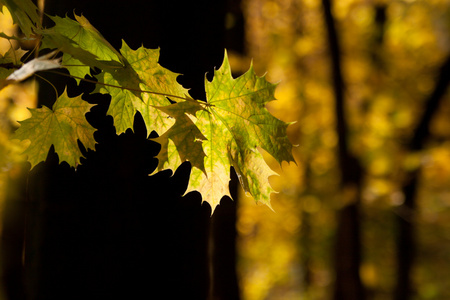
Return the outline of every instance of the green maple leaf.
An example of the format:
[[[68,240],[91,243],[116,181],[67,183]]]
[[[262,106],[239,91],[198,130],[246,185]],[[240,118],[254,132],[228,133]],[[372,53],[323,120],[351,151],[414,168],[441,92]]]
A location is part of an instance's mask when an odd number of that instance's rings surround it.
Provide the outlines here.
[[[286,129],[288,124],[272,116],[265,107],[266,103],[275,99],[274,94],[276,85],[270,83],[263,77],[257,77],[252,67],[245,74],[233,80],[226,52],[224,61],[220,69],[215,71],[213,80],[209,83],[205,78],[205,85],[208,103],[203,105],[205,109],[197,110],[195,124],[206,138],[203,142],[203,149],[206,155],[203,167],[192,168],[191,175],[187,192],[197,190],[201,193],[204,200],[210,203],[213,210],[219,203],[222,197],[229,194],[228,186],[230,177],[230,168],[234,167],[244,190],[253,197],[256,201],[260,201],[270,206],[270,194],[273,190],[268,183],[268,177],[275,174],[266,164],[258,148],[264,149],[280,163],[284,161],[294,161],[292,154],[292,146],[286,135]]]
[[[161,134],[165,132],[174,124],[174,120],[161,110],[156,108],[157,107],[170,105],[169,96],[174,101],[188,98],[188,90],[184,88],[178,83],[176,79],[179,74],[173,72],[160,66],[158,62],[159,58],[159,49],[147,49],[142,46],[136,50],[132,50],[124,41],[120,51],[125,60],[125,67],[116,69],[108,70],[96,76],[98,78],[97,91],[110,94],[112,99],[107,114],[112,116],[114,120],[114,125],[118,134],[125,132],[129,128],[133,128],[134,117],[137,111],[140,112],[146,124],[147,132],[154,130]]]
[[[14,134],[12,139],[29,140],[30,144],[23,154],[28,154],[28,160],[31,164],[32,168],[40,162],[45,160],[52,144],[61,161],[65,161],[71,166],[76,167],[80,162],[80,158],[82,154],[78,146],[78,140],[83,144],[86,149],[94,149],[95,143],[93,136],[95,129],[85,120],[85,115],[93,105],[82,100],[80,96],[72,98],[68,97],[66,91],[56,100],[51,110],[45,106],[37,109],[29,109],[32,115],[30,118],[20,122],[21,125]]]
[[[90,67],[97,67],[101,69],[118,68],[124,67],[124,63],[123,58],[119,52],[113,48],[110,44],[90,22],[85,17],[74,14],[75,20],[66,17],[62,18],[57,16],[50,17],[55,24],[52,28],[38,31],[43,36],[43,40],[41,48],[57,48],[63,52],[62,63],[69,71],[71,75],[80,78],[74,78],[79,82],[86,75],[90,75]]]

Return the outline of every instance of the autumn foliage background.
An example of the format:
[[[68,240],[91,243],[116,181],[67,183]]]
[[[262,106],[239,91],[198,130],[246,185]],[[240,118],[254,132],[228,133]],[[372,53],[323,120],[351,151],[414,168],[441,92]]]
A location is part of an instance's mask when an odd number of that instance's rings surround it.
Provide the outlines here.
[[[394,288],[396,267],[395,241],[397,234],[395,216],[401,214],[416,225],[417,254],[412,273],[417,299],[445,299],[449,297],[448,288],[450,278],[447,274],[449,257],[450,150],[449,93],[444,96],[430,126],[430,134],[424,148],[413,152],[408,151],[405,145],[425,110],[425,101],[433,91],[439,69],[449,54],[449,3],[445,1],[334,1],[333,11],[341,47],[341,62],[345,89],[344,93],[348,127],[348,146],[364,168],[363,189],[361,203],[362,263],[360,269],[361,279],[374,299],[387,299]],[[272,203],[275,214],[262,207],[255,207],[246,199],[240,202],[238,228],[240,235],[240,251],[242,259],[239,266],[242,277],[244,295],[250,299],[327,299],[334,281],[332,251],[337,223],[336,211],[345,204],[348,191],[339,190],[340,171],[337,156],[337,135],[329,51],[321,1],[246,1],[248,53],[254,60],[255,68],[261,72],[268,71],[269,80],[280,80],[276,102],[271,103],[272,112],[287,121],[299,120],[290,128],[291,140],[300,146],[294,150],[297,165],[283,166],[283,177],[273,180],[281,194],[274,195]],[[416,210],[404,213],[398,209],[405,198],[400,187],[407,171],[420,168],[420,176]]]
[[[347,125],[347,146],[362,168],[361,197],[358,203],[362,254],[359,275],[370,299],[390,298],[396,285],[398,229],[397,221],[399,217],[414,225],[415,257],[410,271],[415,299],[450,299],[450,277],[448,273],[450,257],[450,97],[448,87],[431,122],[423,148],[412,151],[407,145],[426,109],[427,101],[436,86],[440,70],[450,55],[450,3],[445,0],[385,0],[333,0],[333,15],[340,44],[340,58],[344,87],[343,91]],[[277,299],[330,299],[335,281],[334,254],[339,211],[354,199],[355,190],[341,185],[342,169],[338,155],[339,137],[337,131],[335,103],[327,28],[324,19],[322,2],[317,0],[244,0],[239,5],[245,21],[245,53],[229,52],[232,70],[247,70],[251,60],[258,75],[266,73],[270,82],[280,82],[276,92],[276,100],[267,105],[272,114],[287,122],[298,121],[288,128],[289,139],[297,146],[293,152],[297,164],[283,164],[281,168],[267,156],[272,168],[282,175],[270,179],[279,194],[272,194],[272,211],[266,206],[256,204],[242,193],[237,201],[238,260],[237,267],[242,300]],[[16,120],[27,117],[23,107],[37,105],[32,91],[33,83],[2,89],[0,96],[0,161],[2,169],[0,181],[0,196],[3,200],[7,179],[16,176],[20,159],[18,146],[9,141],[8,136],[17,126]],[[415,206],[406,212],[403,205],[405,197],[401,187],[411,173],[418,174]],[[238,20],[236,12],[231,10],[226,16],[225,28],[232,29]],[[0,19],[2,31],[13,26],[5,13]],[[1,55],[7,51],[9,44],[1,45]]]

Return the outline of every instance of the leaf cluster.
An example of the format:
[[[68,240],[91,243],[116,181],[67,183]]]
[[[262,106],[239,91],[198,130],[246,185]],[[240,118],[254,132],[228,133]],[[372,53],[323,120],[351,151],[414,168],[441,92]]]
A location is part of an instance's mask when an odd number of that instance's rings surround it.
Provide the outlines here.
[[[270,206],[270,194],[273,190],[268,182],[268,177],[275,174],[264,161],[261,151],[266,151],[278,161],[293,161],[292,146],[286,135],[287,124],[271,115],[264,105],[273,100],[276,85],[256,75],[252,67],[241,77],[233,78],[226,51],[222,66],[215,71],[212,81],[205,80],[206,102],[193,99],[187,90],[177,82],[178,74],[159,65],[159,49],[148,49],[142,46],[134,51],[123,41],[121,49],[117,52],[85,17],[74,14],[74,18],[50,16],[55,26],[43,29],[40,25],[36,7],[29,1],[0,0],[11,11],[15,21],[27,37],[33,36],[41,40],[40,50],[54,51],[23,64],[17,59],[11,62],[12,52],[0,60],[0,64],[13,63],[21,68],[15,69],[0,68],[0,73],[4,84],[22,80],[36,72],[65,67],[76,81],[87,80],[85,76],[93,76],[96,80],[95,93],[110,94],[111,101],[107,114],[113,117],[116,132],[120,134],[133,127],[134,116],[138,112],[142,115],[148,132],[155,131],[160,135],[153,140],[161,144],[158,170],[167,169],[175,170],[182,162],[190,161],[192,168],[188,191],[198,190],[214,210],[223,196],[229,195],[228,186],[231,167],[235,170],[245,191],[259,201]],[[74,167],[78,165],[82,156],[77,142],[82,143],[86,149],[95,149],[95,142],[93,135],[95,130],[84,117],[92,106],[79,97],[70,98],[65,91],[55,102],[52,109],[46,107],[30,109],[32,116],[21,123],[13,138],[31,141],[25,152],[32,167],[43,161],[52,145],[61,160]],[[94,74],[90,72],[95,69],[101,71]]]

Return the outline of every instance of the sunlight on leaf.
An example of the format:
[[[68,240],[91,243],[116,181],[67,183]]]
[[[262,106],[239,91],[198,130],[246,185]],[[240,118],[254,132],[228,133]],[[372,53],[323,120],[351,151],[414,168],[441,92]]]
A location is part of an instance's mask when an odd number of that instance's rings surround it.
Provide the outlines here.
[[[273,190],[268,183],[268,177],[275,174],[267,165],[257,149],[261,147],[271,155],[280,163],[284,161],[294,161],[291,150],[292,146],[286,135],[287,124],[272,116],[265,107],[266,103],[275,99],[274,94],[276,85],[267,82],[265,78],[256,76],[252,67],[243,75],[235,79],[232,78],[228,58],[225,52],[225,56],[222,66],[214,72],[214,77],[211,82],[205,81],[205,85],[208,104],[205,109],[197,112],[197,120],[195,124],[205,136],[207,140],[202,143],[206,155],[205,162],[206,174],[198,169],[192,169],[188,190],[198,190],[213,209],[218,205],[222,196],[229,196],[228,185],[230,174],[230,167],[234,167],[244,190],[253,196],[255,200],[270,205],[270,194]]]
[[[41,49],[49,48],[53,49],[56,48],[63,52],[62,62],[72,75],[80,78],[75,78],[78,82],[86,75],[90,75],[90,67],[107,68],[117,68],[124,67],[124,63],[123,58],[119,52],[112,47],[109,43],[89,22],[84,16],[78,16],[74,14],[76,21],[66,17],[62,18],[57,16],[50,17],[55,24],[52,28],[46,29],[39,32],[43,37]]]
[[[185,161],[190,161],[192,167],[196,168],[206,173],[204,165],[205,154],[202,147],[202,141],[207,140],[188,115],[194,116],[196,112],[203,109],[199,102],[193,100],[180,102],[164,107],[157,108],[176,120],[174,125],[162,135],[152,140],[161,144],[161,150],[157,157],[159,161],[158,171],[166,168],[174,170]]]
[[[32,168],[42,161],[45,161],[52,144],[61,162],[66,161],[70,166],[75,167],[80,163],[81,151],[78,145],[78,140],[82,143],[86,149],[94,149],[95,143],[93,135],[95,129],[85,120],[85,114],[94,106],[81,99],[81,95],[70,99],[65,91],[57,100],[53,106],[52,110],[44,106],[36,109],[29,109],[31,113],[32,117],[20,122],[21,125],[12,138],[22,140],[30,140],[31,142],[28,148],[24,152],[27,156]]]
[[[118,134],[124,132],[129,128],[133,128],[134,116],[138,110],[143,117],[149,134],[153,129],[160,134],[166,132],[174,123],[173,119],[169,119],[168,115],[155,107],[170,105],[169,97],[175,101],[180,99],[185,99],[188,94],[188,90],[182,87],[176,80],[178,74],[164,68],[158,63],[159,57],[159,49],[147,49],[142,46],[136,50],[133,50],[123,41],[121,52],[126,62],[125,67],[116,69],[108,70],[96,76],[100,84],[97,85],[97,92],[106,93],[110,94],[112,98],[107,114],[112,116],[114,120],[114,125]]]

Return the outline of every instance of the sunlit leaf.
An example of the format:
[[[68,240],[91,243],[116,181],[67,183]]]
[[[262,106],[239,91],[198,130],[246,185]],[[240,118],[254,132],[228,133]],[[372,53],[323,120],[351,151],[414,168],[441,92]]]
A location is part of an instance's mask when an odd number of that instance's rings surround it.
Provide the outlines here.
[[[125,132],[129,128],[133,128],[134,116],[138,110],[141,114],[145,122],[148,132],[154,130],[161,134],[167,131],[174,123],[173,119],[169,119],[167,114],[154,107],[169,105],[168,94],[172,100],[186,99],[188,94],[188,90],[182,87],[177,81],[177,74],[159,65],[159,49],[147,49],[142,46],[136,50],[133,50],[123,41],[121,52],[125,60],[125,67],[116,69],[108,70],[96,76],[100,84],[97,85],[97,91],[110,94],[112,98],[107,114],[112,116],[114,120],[114,125],[118,134]]]
[[[198,190],[202,195],[204,200],[211,204],[213,211],[223,196],[229,195],[228,186],[230,175],[230,169],[232,165],[236,171],[243,189],[253,196],[255,200],[270,205],[270,194],[273,190],[268,183],[268,176],[276,174],[266,165],[258,148],[264,149],[280,163],[284,161],[294,161],[291,150],[292,146],[286,135],[286,129],[288,124],[272,116],[265,107],[266,103],[275,99],[274,94],[276,85],[270,83],[263,77],[258,77],[252,67],[247,73],[233,80],[227,55],[225,55],[224,61],[220,69],[214,72],[214,77],[211,82],[205,81],[207,98],[208,102],[204,110],[198,110],[196,124],[207,140],[203,142],[203,148],[206,154],[205,163],[206,172],[193,168],[188,190]]]
[[[20,122],[21,125],[12,138],[22,140],[29,140],[30,144],[24,153],[28,156],[28,160],[32,167],[45,160],[52,145],[59,157],[60,161],[65,161],[71,166],[75,167],[80,163],[81,151],[78,145],[78,140],[82,143],[86,149],[94,149],[95,143],[93,135],[95,129],[85,120],[85,115],[93,105],[82,100],[80,96],[72,98],[68,97],[65,91],[57,100],[51,109],[44,107],[36,109],[30,109],[32,117]]]
[[[109,68],[119,68],[124,67],[123,59],[120,53],[112,47],[109,43],[89,22],[84,16],[78,16],[74,14],[76,21],[66,17],[62,18],[57,16],[50,17],[55,24],[52,28],[40,31],[43,37],[42,48],[56,48],[64,53],[62,58],[63,64],[69,71],[74,76],[82,78],[86,75],[90,75],[90,67],[97,67],[102,69]],[[78,82],[80,78],[75,78]]]
[[[203,109],[199,102],[191,100],[179,102],[171,105],[158,108],[176,120],[174,125],[162,135],[152,140],[161,144],[161,150],[157,157],[159,161],[158,169],[170,169],[175,170],[183,161],[189,161],[193,167],[205,172],[204,164],[205,154],[202,147],[202,141],[207,140],[188,115],[195,116],[196,112]]]

